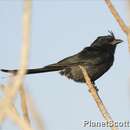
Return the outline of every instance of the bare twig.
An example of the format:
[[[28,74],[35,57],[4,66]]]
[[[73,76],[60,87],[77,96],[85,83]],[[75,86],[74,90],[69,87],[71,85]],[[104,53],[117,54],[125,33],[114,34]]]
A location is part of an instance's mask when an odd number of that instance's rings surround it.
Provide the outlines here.
[[[130,51],[130,30],[129,28],[128,35],[128,43],[129,53]]]
[[[20,70],[19,70],[17,75],[15,77],[14,75],[13,83],[12,83],[8,86],[11,87],[9,92],[5,93],[5,97],[0,101],[0,108],[2,108],[2,112],[3,112],[2,116],[5,115],[3,116],[8,116],[15,120],[17,123],[18,116],[16,116],[17,113],[15,112],[11,114],[12,110],[13,109],[14,112],[15,108],[11,108],[14,97],[15,99],[16,94],[18,91],[23,81],[24,77],[24,75],[26,72],[27,67],[28,63],[29,50],[30,36],[30,28],[31,6],[31,0],[25,0],[24,2],[24,6],[23,23],[23,43],[21,59]],[[32,130],[30,129],[28,128],[28,130]],[[25,125],[24,123],[23,126]],[[13,116],[14,114],[14,118]],[[20,124],[20,121],[19,122]]]
[[[89,77],[87,72],[83,66],[79,66],[83,73],[86,83],[86,84],[88,87],[89,91],[94,99],[101,113],[105,120],[105,121],[109,122],[113,122],[113,121],[105,106],[102,101],[97,92],[94,85],[92,83]],[[112,130],[118,130],[118,128],[114,127],[114,126],[113,124]]]
[[[130,0],[127,0],[127,16],[128,16],[128,20],[129,22],[128,23],[130,24]],[[130,25],[129,25],[130,26]]]
[[[128,49],[130,53],[130,34],[129,36],[130,32],[130,28],[128,27],[120,16],[119,14],[113,5],[111,1],[112,0],[104,0],[109,9],[113,16],[116,20],[119,25],[124,33],[127,35],[128,39]]]
[[[30,35],[30,27],[31,21],[30,23],[31,17],[31,0],[25,0],[24,3],[24,7],[23,22],[23,42],[22,46],[23,45],[22,49],[21,58],[20,68],[17,75],[14,78],[14,82],[12,90],[10,93],[10,99],[14,98],[16,94],[17,91],[21,85],[24,78],[24,74],[26,73],[28,63],[29,51]]]
[[[20,68],[17,75],[14,77],[14,81],[12,85],[13,87],[11,89],[10,93],[9,93],[6,95],[4,100],[2,101],[7,102],[11,102],[15,96],[20,87],[22,83],[24,78],[24,74],[26,73],[28,62],[29,51],[30,35],[30,25],[31,9],[31,0],[25,0],[24,8],[23,23],[23,45],[22,50],[21,61]]]
[[[109,9],[114,17],[121,28],[127,35],[128,33],[128,28],[123,20],[120,16],[119,13],[118,13],[113,5],[110,0],[104,0],[106,3]]]
[[[43,121],[40,114],[39,113],[34,102],[33,101],[31,95],[28,95],[30,94],[26,92],[27,97],[29,106],[29,109],[33,118],[34,119],[39,130],[45,130],[44,122]]]
[[[33,130],[25,119],[26,118],[21,117],[20,119],[20,117],[16,111],[13,107],[8,107],[6,111],[6,114],[18,125],[24,130]]]
[[[21,107],[23,112],[23,116],[25,120],[27,120],[28,123],[30,123],[29,114],[28,115],[28,111],[27,107],[28,109],[27,105],[27,101],[26,97],[27,99],[26,95],[25,90],[23,85],[22,84],[19,91],[21,98]]]

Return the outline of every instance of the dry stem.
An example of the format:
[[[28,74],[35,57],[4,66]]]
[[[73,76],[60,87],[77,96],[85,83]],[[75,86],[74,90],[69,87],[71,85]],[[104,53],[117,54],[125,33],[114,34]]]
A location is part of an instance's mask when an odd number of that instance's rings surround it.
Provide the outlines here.
[[[33,118],[34,119],[39,130],[45,130],[44,123],[41,117],[41,116],[38,111],[35,104],[32,99],[31,95],[30,95],[26,92],[27,97],[30,110],[31,113]]]
[[[86,83],[86,84],[88,87],[89,91],[94,99],[101,113],[105,120],[106,121],[108,122],[113,121],[104,104],[103,103],[96,90],[89,77],[87,72],[83,66],[79,66],[83,73]],[[113,126],[113,127],[110,128],[113,130],[118,130],[118,128],[117,128]]]
[[[130,31],[129,27],[128,27],[120,16],[116,9],[115,8],[110,0],[104,0],[109,9],[113,16],[116,20],[119,25],[124,33],[127,35],[128,39],[128,48],[130,53],[130,39],[129,41],[130,37],[129,33],[130,35]]]
[[[26,95],[25,90],[23,85],[22,84],[19,91],[21,98],[21,107],[23,112],[23,116],[25,120],[27,120],[28,123],[30,123],[29,115],[28,111],[27,107],[28,109],[27,105],[27,101],[26,97],[27,99]]]
[[[9,86],[10,88],[10,92],[9,90],[6,94],[5,92],[5,96],[0,102],[0,107],[2,112],[3,112],[2,116],[8,116],[12,119],[19,124],[19,126],[23,128],[24,129],[28,130],[32,130],[27,121],[27,120],[24,119],[26,118],[20,118],[20,116],[18,116],[15,110],[14,106],[12,106],[13,99],[15,98],[16,94],[18,91],[23,81],[24,77],[24,75],[26,72],[27,67],[28,63],[29,51],[30,35],[30,27],[31,11],[31,0],[25,0],[24,2],[24,6],[23,23],[23,39],[21,61],[20,68],[17,75],[15,77],[14,75],[13,83],[10,84],[10,87],[8,84],[8,88]],[[26,95],[22,95],[23,98]],[[24,108],[25,106],[27,104],[24,104]]]

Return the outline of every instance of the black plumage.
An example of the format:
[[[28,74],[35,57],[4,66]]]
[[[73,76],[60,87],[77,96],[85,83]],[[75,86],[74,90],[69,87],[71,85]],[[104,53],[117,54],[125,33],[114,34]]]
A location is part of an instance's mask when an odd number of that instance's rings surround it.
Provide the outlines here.
[[[80,52],[72,56],[66,58],[54,64],[49,65],[41,68],[33,69],[29,69],[27,70],[27,74],[32,74],[48,72],[55,71],[60,71],[60,74],[65,76],[78,82],[85,82],[84,77],[80,68],[79,69],[79,65],[81,65],[85,67],[92,81],[93,82],[103,75],[112,65],[114,60],[114,55],[117,44],[122,42],[123,41],[119,39],[115,39],[114,35],[111,31],[110,34],[106,36],[102,36],[98,37],[97,38],[90,46],[85,48]],[[10,70],[2,69],[3,72],[8,72],[15,73],[18,71],[16,70]]]

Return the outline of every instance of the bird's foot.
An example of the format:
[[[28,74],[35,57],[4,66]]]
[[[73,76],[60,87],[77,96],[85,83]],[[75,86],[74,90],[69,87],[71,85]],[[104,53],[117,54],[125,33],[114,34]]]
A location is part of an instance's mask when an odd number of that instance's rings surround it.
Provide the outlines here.
[[[93,81],[92,84],[93,84],[95,91],[96,89],[97,94],[99,90]],[[89,89],[89,92],[91,92],[91,89]]]
[[[100,89],[96,88],[98,87],[94,85],[94,87],[97,93],[99,90]]]
[[[99,90],[95,84],[95,83],[96,82],[92,81],[94,87],[97,93]]]

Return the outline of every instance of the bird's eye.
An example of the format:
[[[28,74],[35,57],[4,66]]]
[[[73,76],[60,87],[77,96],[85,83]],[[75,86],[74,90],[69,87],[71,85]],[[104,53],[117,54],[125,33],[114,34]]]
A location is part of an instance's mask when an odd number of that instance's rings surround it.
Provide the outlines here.
[[[99,38],[98,36],[98,41],[101,42],[105,40],[106,40],[108,39],[104,36],[100,36]]]
[[[111,42],[115,39],[112,37],[108,37],[107,36],[106,41]]]
[[[97,39],[102,39],[102,36],[98,36],[100,37],[97,37]]]
[[[104,38],[101,36],[97,38],[98,41],[102,41]]]
[[[111,36],[101,36],[103,37],[98,37],[98,39],[101,43],[101,41],[106,42],[111,42],[115,39]]]

